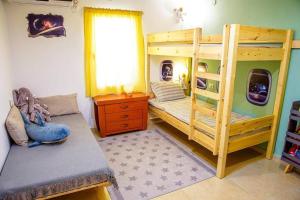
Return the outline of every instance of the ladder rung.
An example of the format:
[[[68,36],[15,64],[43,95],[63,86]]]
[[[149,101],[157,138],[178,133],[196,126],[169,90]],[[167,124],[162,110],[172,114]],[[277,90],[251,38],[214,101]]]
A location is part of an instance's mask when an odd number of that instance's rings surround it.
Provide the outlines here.
[[[220,81],[220,76],[219,74],[209,73],[201,72],[197,72],[196,75],[197,77],[202,78],[203,78],[211,80]]]
[[[201,130],[203,130],[213,135],[215,135],[215,129],[212,127],[211,127],[204,123],[196,120],[193,120],[193,125],[197,128]]]
[[[193,109],[194,109],[200,113],[204,115],[206,115],[211,117],[216,118],[216,112],[217,114],[216,110],[214,110],[210,108],[205,107],[197,104],[198,103],[193,103]]]
[[[195,94],[199,95],[213,99],[218,100],[220,99],[220,95],[217,93],[201,89],[197,88],[196,87],[194,91],[195,93]]]

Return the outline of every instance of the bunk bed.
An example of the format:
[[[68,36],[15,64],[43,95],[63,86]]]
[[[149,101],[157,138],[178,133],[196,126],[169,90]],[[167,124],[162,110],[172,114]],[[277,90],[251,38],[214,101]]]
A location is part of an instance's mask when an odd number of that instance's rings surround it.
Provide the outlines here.
[[[245,26],[237,24],[223,26],[223,35],[203,35],[201,28],[190,29],[170,32],[149,34],[147,37],[147,92],[151,94],[150,83],[150,62],[151,56],[174,56],[192,58],[191,98],[180,101],[168,102],[164,104],[151,99],[149,107],[150,112],[173,126],[188,135],[189,139],[193,140],[210,150],[214,155],[218,155],[217,172],[217,177],[222,178],[225,176],[227,154],[266,142],[268,143],[266,155],[268,159],[272,158],[277,132],[278,123],[283,99],[286,80],[292,43],[293,33],[291,30],[285,30]],[[253,117],[237,114],[232,111],[235,82],[238,61],[279,61],[280,65],[273,113],[260,117]],[[220,73],[198,72],[198,63],[204,60],[220,60]],[[196,82],[197,78],[202,78],[217,81],[219,85],[219,91],[215,92],[198,88]],[[200,100],[198,96],[215,100],[217,104],[209,104]],[[184,115],[180,110],[189,110]],[[186,115],[191,115],[188,120]]]

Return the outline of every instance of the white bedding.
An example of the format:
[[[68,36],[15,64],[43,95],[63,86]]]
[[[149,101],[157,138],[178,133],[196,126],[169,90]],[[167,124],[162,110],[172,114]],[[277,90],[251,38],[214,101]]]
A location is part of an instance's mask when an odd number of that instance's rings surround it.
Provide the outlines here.
[[[188,124],[190,123],[191,107],[191,102],[192,102],[190,97],[185,97],[187,98],[170,101],[160,102],[155,99],[150,99],[149,101],[150,105],[162,110],[182,121]],[[215,127],[216,122],[214,118],[206,116],[207,115],[201,115],[200,113],[196,112],[196,119],[207,124],[208,125],[212,127]],[[232,111],[231,123],[251,118],[249,116],[243,115],[233,112]],[[212,104],[202,101],[199,100],[198,103],[200,106],[204,106],[208,108],[216,109],[216,106]]]

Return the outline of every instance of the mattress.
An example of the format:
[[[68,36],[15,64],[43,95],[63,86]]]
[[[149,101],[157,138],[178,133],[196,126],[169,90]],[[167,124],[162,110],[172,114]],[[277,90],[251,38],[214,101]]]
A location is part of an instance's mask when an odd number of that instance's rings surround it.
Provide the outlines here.
[[[190,97],[186,97],[186,98],[170,101],[160,102],[156,99],[150,99],[149,101],[150,105],[151,105],[159,109],[164,111],[173,116],[181,121],[185,122],[186,124],[190,124],[191,110],[192,101]],[[208,125],[209,126],[214,128],[216,126],[216,122],[215,118],[207,116],[208,115],[202,115],[198,112],[196,112],[196,120],[200,121]],[[232,112],[231,119],[231,123],[233,123],[247,119],[252,118],[246,115],[242,115],[238,113]],[[204,101],[198,100],[199,101],[197,103],[201,106],[215,110],[216,110],[216,106],[212,104],[208,103]]]
[[[71,130],[71,134],[65,142],[61,144],[42,145],[33,148],[29,148],[16,145],[12,145],[6,161],[0,175],[0,199],[19,200],[30,200],[64,192],[83,187],[104,182],[110,182],[117,187],[116,179],[113,172],[108,165],[105,156],[86,122],[81,114],[73,114],[53,118],[52,122],[67,124]]]

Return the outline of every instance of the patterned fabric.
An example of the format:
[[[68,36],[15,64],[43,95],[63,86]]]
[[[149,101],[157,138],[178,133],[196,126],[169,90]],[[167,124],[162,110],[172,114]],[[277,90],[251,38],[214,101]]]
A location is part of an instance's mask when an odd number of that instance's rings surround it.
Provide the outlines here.
[[[215,172],[200,159],[187,149],[178,143],[168,135],[158,130],[148,130],[120,135],[104,138],[99,141],[100,145],[104,151],[111,167],[115,171],[120,191],[125,200],[129,200],[150,199],[207,179],[214,176]]]
[[[171,101],[172,100],[181,99],[185,98],[185,94],[184,94],[183,90],[180,85],[175,83],[169,82],[154,82],[152,83],[151,84],[151,88],[152,90],[159,102]]]
[[[186,98],[178,100],[171,101],[165,102],[159,102],[157,99],[153,99],[149,100],[149,103],[154,106],[170,114],[180,120],[188,124],[190,123],[191,109],[191,104],[192,102],[190,97],[186,97]],[[201,115],[200,113],[196,112],[196,120],[203,122],[211,127],[215,127],[216,125],[216,119],[205,115]],[[231,122],[231,123],[235,123],[236,122],[251,118],[249,116],[243,115],[233,112],[232,111]],[[203,106],[211,109],[216,110],[216,106],[203,101],[198,100],[198,105]]]

